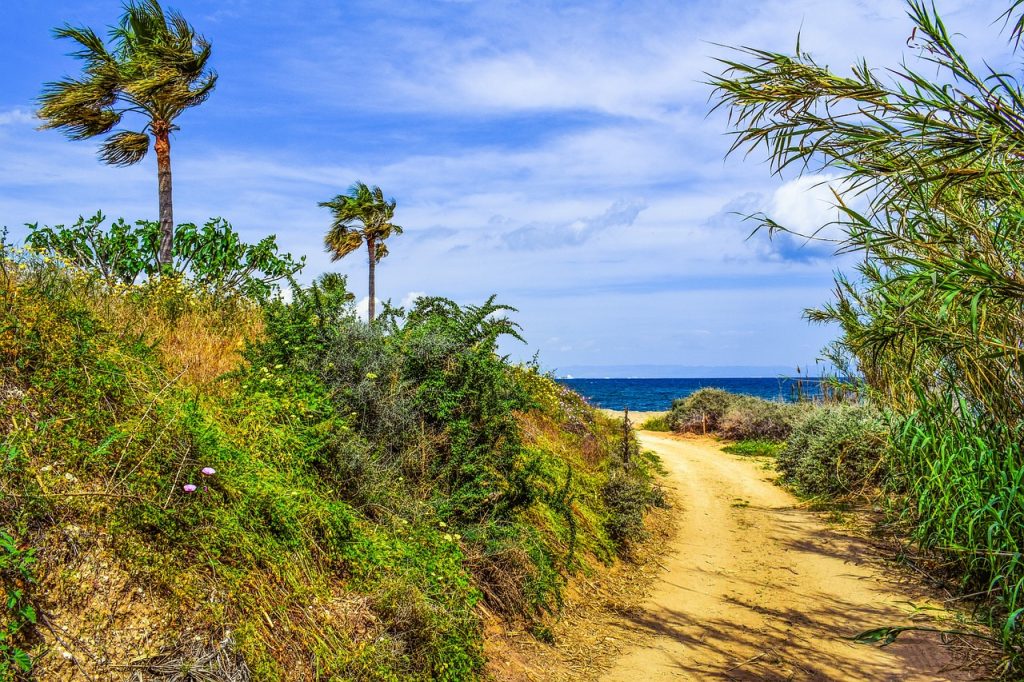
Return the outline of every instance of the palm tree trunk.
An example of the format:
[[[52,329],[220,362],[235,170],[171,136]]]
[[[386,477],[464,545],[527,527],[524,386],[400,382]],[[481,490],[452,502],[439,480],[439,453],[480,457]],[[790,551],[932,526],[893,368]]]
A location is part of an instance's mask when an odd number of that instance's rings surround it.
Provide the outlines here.
[[[172,248],[174,230],[172,200],[172,183],[170,159],[170,125],[165,122],[155,122],[152,128],[156,138],[154,148],[156,153],[158,170],[159,214],[160,224],[160,243],[157,261],[160,271],[173,263]]]
[[[369,238],[367,243],[369,254],[369,289],[368,312],[368,321],[373,322],[375,315],[375,276],[376,254],[376,248],[375,239]]]

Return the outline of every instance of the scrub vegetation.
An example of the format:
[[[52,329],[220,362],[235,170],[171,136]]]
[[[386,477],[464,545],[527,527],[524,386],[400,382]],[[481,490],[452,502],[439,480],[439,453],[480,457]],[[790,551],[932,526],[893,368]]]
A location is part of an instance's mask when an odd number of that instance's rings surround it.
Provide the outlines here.
[[[200,270],[142,278],[111,277],[89,259],[74,263],[57,241],[35,240],[35,249],[6,249],[0,260],[0,545],[0,679],[62,676],[77,668],[94,676],[138,674],[154,680],[200,669],[207,679],[470,680],[482,675],[484,618],[539,624],[559,611],[569,576],[613,561],[643,537],[643,512],[660,501],[649,457],[638,455],[630,434],[533,367],[510,364],[498,351],[499,339],[520,336],[509,309],[490,300],[473,307],[425,296],[408,311],[387,307],[372,325],[358,319],[343,277],[327,274],[308,287],[291,284],[288,298],[252,285],[251,279],[273,289],[296,261],[270,248],[262,272],[250,272],[245,258],[223,264],[229,276],[209,280]],[[157,225],[146,225],[136,258],[155,263]],[[236,242],[224,230],[214,233],[222,246]]]

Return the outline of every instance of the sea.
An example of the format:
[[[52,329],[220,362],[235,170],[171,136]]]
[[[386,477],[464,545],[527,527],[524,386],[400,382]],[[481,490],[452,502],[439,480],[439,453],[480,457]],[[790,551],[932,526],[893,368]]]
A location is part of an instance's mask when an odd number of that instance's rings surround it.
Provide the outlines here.
[[[593,379],[589,378],[557,379],[563,384],[580,394],[593,406],[616,410],[629,409],[635,411],[661,411],[670,409],[673,400],[686,397],[702,388],[711,387],[770,400],[793,401],[797,399],[797,385],[795,379],[779,377],[759,378],[638,378],[634,379],[614,378]],[[821,389],[819,379],[801,379],[800,390],[805,398],[820,397]]]

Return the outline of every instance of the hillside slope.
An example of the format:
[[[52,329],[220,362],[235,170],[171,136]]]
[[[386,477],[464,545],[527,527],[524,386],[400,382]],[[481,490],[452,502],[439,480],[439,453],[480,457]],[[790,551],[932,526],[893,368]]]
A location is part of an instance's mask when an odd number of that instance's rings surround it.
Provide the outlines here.
[[[423,299],[407,314],[387,313],[372,326],[356,320],[343,278],[330,276],[284,300],[258,305],[245,299],[216,297],[173,277],[134,287],[109,286],[82,270],[37,255],[14,253],[0,260],[0,572],[8,599],[0,610],[0,679],[176,679],[187,669],[195,679],[476,679],[484,669],[480,604],[505,619],[538,623],[558,609],[567,575],[612,561],[643,533],[642,513],[659,499],[645,461],[617,426],[531,367],[513,366],[495,352],[498,337],[518,332],[499,306],[461,307],[442,299]]]

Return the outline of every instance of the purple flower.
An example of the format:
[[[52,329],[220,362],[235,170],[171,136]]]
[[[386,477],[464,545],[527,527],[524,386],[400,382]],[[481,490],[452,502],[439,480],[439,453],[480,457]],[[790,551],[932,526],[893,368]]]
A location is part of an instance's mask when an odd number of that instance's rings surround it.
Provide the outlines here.
[[[205,476],[210,476],[214,475],[216,472],[215,468],[210,467],[206,467],[201,470],[201,473]]]
[[[186,484],[183,486],[183,490],[187,493],[191,493],[195,491],[197,487],[193,484]]]

